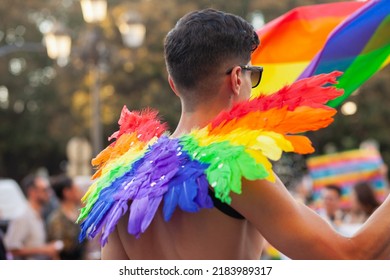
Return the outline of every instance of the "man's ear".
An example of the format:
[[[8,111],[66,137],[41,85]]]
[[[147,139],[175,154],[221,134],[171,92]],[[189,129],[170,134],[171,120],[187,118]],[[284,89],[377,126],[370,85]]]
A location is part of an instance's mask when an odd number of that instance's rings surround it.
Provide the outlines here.
[[[242,83],[242,69],[238,66],[237,66],[233,68],[231,73],[229,77],[230,77],[230,82],[233,95],[238,96],[240,92],[240,90]]]
[[[168,81],[171,88],[176,95],[179,96],[179,94],[176,88],[176,86],[171,76],[169,74],[168,76]]]

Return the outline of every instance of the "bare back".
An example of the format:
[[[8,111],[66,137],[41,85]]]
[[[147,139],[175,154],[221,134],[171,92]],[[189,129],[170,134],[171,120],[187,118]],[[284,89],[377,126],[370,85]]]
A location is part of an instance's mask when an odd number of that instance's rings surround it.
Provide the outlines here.
[[[123,217],[118,224],[114,233],[110,235],[108,242],[102,251],[102,259],[188,259],[259,259],[264,241],[262,237],[253,225],[246,220],[242,220],[229,217],[218,210],[214,208],[201,211],[197,213],[186,213],[177,209],[169,222],[165,222],[162,215],[161,206],[147,231],[138,239],[127,233],[128,214]]]

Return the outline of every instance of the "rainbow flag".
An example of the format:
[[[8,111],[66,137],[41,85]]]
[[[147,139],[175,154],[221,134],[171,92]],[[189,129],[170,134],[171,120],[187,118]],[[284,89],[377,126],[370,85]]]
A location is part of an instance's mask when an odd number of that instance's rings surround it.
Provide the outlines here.
[[[379,152],[373,149],[359,149],[326,155],[310,157],[307,162],[309,173],[313,181],[313,199],[315,207],[320,207],[321,199],[321,191],[326,185],[333,184],[340,186],[342,193],[342,207],[347,209],[350,205],[350,194],[354,185],[361,181],[366,181],[370,183],[379,201],[383,201],[386,196],[386,182],[381,169],[383,161]]]
[[[342,2],[299,7],[272,21],[258,32],[262,44],[254,53],[252,57],[252,64],[264,66],[263,80],[258,89],[253,92],[254,97],[261,92],[270,93],[301,78],[337,70],[345,73],[339,80],[339,87],[345,90],[344,95],[328,104],[334,108],[343,101],[355,90],[376,72],[382,68],[390,62],[390,0],[377,1],[373,0],[366,2]]]

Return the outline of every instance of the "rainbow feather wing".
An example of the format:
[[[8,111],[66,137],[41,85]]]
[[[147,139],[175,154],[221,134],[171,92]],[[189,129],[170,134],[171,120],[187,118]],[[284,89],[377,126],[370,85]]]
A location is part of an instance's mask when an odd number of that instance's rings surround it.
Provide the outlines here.
[[[207,173],[210,184],[215,189],[216,197],[225,202],[230,203],[230,191],[241,194],[241,176],[250,180],[259,179],[273,180],[272,166],[268,159],[279,160],[283,152],[294,152],[303,154],[313,152],[314,150],[309,139],[304,136],[290,134],[316,130],[327,126],[333,121],[332,116],[336,113],[335,109],[323,105],[329,100],[341,95],[343,91],[330,87],[322,87],[326,84],[334,84],[341,72],[334,72],[330,74],[324,74],[300,81],[290,86],[286,86],[279,91],[271,95],[258,97],[246,102],[238,104],[228,112],[223,112],[207,127],[192,133],[197,140],[200,147],[207,149],[214,146],[223,145],[222,150],[214,149],[209,153],[204,153],[203,157],[197,158],[201,161],[206,161],[209,156],[211,163]],[[242,149],[240,153],[234,154],[235,149]]]
[[[112,136],[117,139],[93,161],[99,166],[95,181],[85,197],[86,206],[81,210],[80,218],[82,231],[80,239],[95,237],[97,233],[102,232],[101,241],[103,246],[121,217],[129,212],[128,232],[138,237],[148,228],[161,204],[164,217],[167,222],[172,216],[176,208],[189,212],[196,212],[203,208],[210,208],[214,206],[208,193],[209,185],[213,188],[216,197],[227,203],[231,202],[230,192],[242,193],[242,177],[249,180],[264,179],[274,181],[271,160],[279,160],[283,152],[309,153],[314,151],[309,139],[302,135],[294,135],[307,131],[319,129],[330,124],[336,111],[324,104],[342,94],[342,91],[326,85],[334,84],[341,72],[335,72],[301,80],[271,95],[257,97],[251,100],[235,105],[230,111],[222,112],[208,125],[176,139],[164,135],[164,125],[159,122],[155,113],[129,113],[125,107],[120,120],[120,130]]]
[[[116,194],[121,191],[127,179],[132,177],[135,171],[142,162],[143,156],[147,151],[149,146],[157,140],[166,130],[166,124],[162,123],[156,118],[158,112],[151,110],[147,110],[140,112],[130,112],[124,105],[119,122],[120,129],[111,136],[110,139],[116,139],[91,162],[99,168],[93,176],[94,181],[83,198],[85,205],[81,210],[78,220],[78,222],[82,221],[81,228],[80,240],[84,239],[87,235],[91,238],[95,237],[99,231],[112,220],[118,220],[127,210],[127,203],[115,204],[116,200]]]

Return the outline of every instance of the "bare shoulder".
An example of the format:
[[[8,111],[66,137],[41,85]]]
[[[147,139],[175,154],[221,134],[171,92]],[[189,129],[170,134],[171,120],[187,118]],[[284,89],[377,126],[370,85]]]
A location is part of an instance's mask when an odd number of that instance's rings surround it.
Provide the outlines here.
[[[259,211],[262,216],[281,214],[286,211],[290,211],[299,209],[299,205],[288,191],[280,180],[276,177],[275,183],[265,180],[254,180],[256,181],[243,180],[242,194],[232,194],[232,206],[249,220],[255,224],[260,224],[256,222],[258,219]]]
[[[117,227],[116,227],[112,233],[110,235],[106,244],[102,247],[101,254],[101,258],[107,260],[122,260],[129,259],[125,251],[122,243],[120,239]]]
[[[205,209],[195,213],[188,213],[177,209],[169,222],[163,219],[162,209],[159,208],[154,219],[146,231],[137,238],[127,232],[127,228],[128,214],[124,215],[120,220],[116,227],[115,231],[109,236],[108,243],[103,247],[102,255],[104,259],[160,259],[259,259],[263,242],[263,238],[258,232],[249,222],[232,218],[219,211],[218,209]]]

